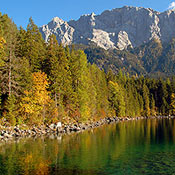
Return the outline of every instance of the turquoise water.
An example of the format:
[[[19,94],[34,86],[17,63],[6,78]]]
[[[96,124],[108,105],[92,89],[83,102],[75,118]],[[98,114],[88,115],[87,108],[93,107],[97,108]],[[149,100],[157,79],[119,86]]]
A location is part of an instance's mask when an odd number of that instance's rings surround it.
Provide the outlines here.
[[[80,133],[73,134],[64,136],[36,138],[21,139],[13,143],[10,143],[0,146],[0,175],[3,174],[19,174],[43,175],[41,174],[78,175],[140,175],[144,174],[157,175],[171,175],[175,174],[175,120],[163,119],[147,119],[149,120],[130,121],[114,124],[102,126],[102,127]]]

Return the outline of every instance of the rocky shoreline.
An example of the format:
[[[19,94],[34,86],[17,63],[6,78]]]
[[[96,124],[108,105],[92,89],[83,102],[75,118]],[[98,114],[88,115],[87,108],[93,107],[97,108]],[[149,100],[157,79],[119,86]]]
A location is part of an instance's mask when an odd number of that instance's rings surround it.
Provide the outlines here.
[[[53,123],[49,125],[45,125],[38,127],[36,127],[34,126],[29,129],[25,129],[28,127],[26,125],[16,126],[0,126],[0,142],[4,142],[11,141],[15,139],[22,138],[34,137],[47,136],[55,134],[57,135],[60,134],[68,134],[77,132],[81,132],[85,130],[91,129],[107,124],[118,122],[126,121],[143,119],[152,118],[166,118],[170,119],[175,118],[174,116],[156,116],[152,117],[107,117],[98,121],[94,122],[79,123],[63,124],[61,122]]]

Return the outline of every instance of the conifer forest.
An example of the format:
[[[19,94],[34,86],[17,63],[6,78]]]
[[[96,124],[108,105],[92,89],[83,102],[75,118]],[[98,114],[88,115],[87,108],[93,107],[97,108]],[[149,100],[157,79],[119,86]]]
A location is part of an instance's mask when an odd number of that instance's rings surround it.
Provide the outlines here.
[[[87,60],[87,57],[83,50],[78,49],[73,46],[65,47],[57,42],[55,34],[50,36],[48,43],[45,43],[39,30],[31,17],[29,23],[26,29],[18,28],[8,16],[0,14],[0,124],[7,120],[12,126],[21,124],[34,125],[39,125],[61,121],[68,121],[73,120],[83,122],[83,121],[92,120],[94,121],[107,116],[116,116],[123,117],[128,116],[132,117],[164,115],[175,115],[175,77],[172,76],[164,78],[151,78],[140,75],[131,75],[121,70],[114,74],[110,68],[107,72],[100,68],[95,64]]]

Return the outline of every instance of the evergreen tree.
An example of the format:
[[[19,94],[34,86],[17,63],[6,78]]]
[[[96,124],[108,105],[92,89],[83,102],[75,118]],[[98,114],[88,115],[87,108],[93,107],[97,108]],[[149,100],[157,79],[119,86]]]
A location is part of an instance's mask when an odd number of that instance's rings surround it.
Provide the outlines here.
[[[5,105],[6,112],[5,110],[4,116],[11,125],[14,126],[16,123],[17,112],[16,99],[14,95],[9,95]]]
[[[3,38],[1,43],[3,43],[3,52],[1,52],[1,59],[3,63],[0,67],[0,75],[1,73],[0,80],[0,86],[2,93],[2,109],[3,115],[13,126],[14,124],[15,126],[17,113],[16,112],[16,107],[18,99],[20,86],[19,85],[18,78],[20,75],[18,71],[19,69],[19,61],[15,55],[15,50],[17,43],[17,37],[18,31],[16,26],[12,21],[7,15],[2,15],[4,16],[0,16],[1,29],[0,29],[2,37]]]
[[[143,96],[144,108],[144,115],[149,116],[150,114],[150,106],[149,108],[150,104],[149,95],[149,89],[148,88],[144,83],[142,92]]]
[[[75,108],[75,115],[81,119],[83,120],[87,120],[90,116],[90,110],[89,106],[90,100],[88,91],[89,87],[89,80],[90,76],[87,64],[87,60],[86,56],[83,51],[77,50],[79,51],[76,51],[72,50],[71,55],[70,68],[72,80],[72,86],[74,93],[74,98],[73,96],[76,105]]]
[[[15,80],[16,72],[15,74],[17,65],[14,63],[16,62],[15,51],[16,40],[17,32],[17,28],[16,26],[7,15],[4,15],[0,17],[0,23],[2,23],[3,36],[6,42],[6,43],[4,46],[5,55],[4,53],[3,56],[3,66],[1,66],[1,87],[4,94],[8,93],[8,96],[12,95],[12,90],[14,95],[14,93],[16,93],[17,86],[17,82]]]
[[[96,113],[95,115],[98,117],[103,117],[107,115],[109,113],[108,108],[109,105],[108,100],[108,90],[107,85],[106,76],[104,72],[105,71],[100,70],[94,63],[91,67],[90,65],[91,79],[92,83],[93,81],[93,87],[91,84],[89,89],[91,93],[90,96],[91,100],[90,98],[91,103],[95,104],[94,108],[93,106],[92,108],[95,109]],[[94,98],[96,99],[91,99]]]
[[[169,108],[168,110],[168,102],[167,104],[168,94],[167,87],[165,83],[161,78],[158,83],[158,87],[157,91],[158,95],[157,102],[158,102],[159,112],[164,115],[168,112]]]
[[[60,119],[64,116],[70,114],[72,110],[72,99],[73,93],[72,88],[71,73],[69,68],[70,56],[69,50],[68,48],[65,50],[62,45],[58,45],[58,43],[55,35],[50,35],[49,40],[47,48],[47,56],[45,60],[44,61],[44,69],[45,71],[48,75],[51,82],[51,84],[50,89],[55,102],[55,107],[57,110],[58,116]]]
[[[115,109],[116,116],[122,117],[125,116],[125,110],[126,110],[125,106],[124,95],[123,91],[119,85],[118,84],[111,81],[109,83],[109,100],[111,104],[111,107],[114,111]]]
[[[150,114],[154,116],[156,115],[155,102],[153,95],[151,94],[150,107],[150,111],[151,109]]]
[[[22,40],[23,45],[21,49],[22,49],[22,53],[23,57],[27,58],[29,61],[31,67],[34,73],[34,71],[36,71],[40,70],[42,67],[42,63],[44,59],[45,55],[45,44],[41,34],[39,31],[38,27],[35,25],[31,17],[29,20],[29,23],[27,27],[27,32],[26,32],[23,30],[21,30]]]
[[[97,96],[101,94],[96,94],[98,93],[97,86],[96,84],[98,83],[97,80],[97,76],[96,69],[97,69],[95,65],[93,65],[91,66],[90,64],[88,65],[89,69],[90,76],[89,81],[90,81],[89,84],[89,89],[90,105],[91,117],[98,117],[98,113],[100,109],[98,109],[98,105],[99,103],[97,101]]]

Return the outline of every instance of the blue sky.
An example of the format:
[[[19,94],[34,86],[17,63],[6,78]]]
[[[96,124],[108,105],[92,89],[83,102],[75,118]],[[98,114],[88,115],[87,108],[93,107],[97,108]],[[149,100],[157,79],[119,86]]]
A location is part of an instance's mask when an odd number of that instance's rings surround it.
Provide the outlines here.
[[[57,16],[61,18],[66,21],[68,21],[71,19],[78,19],[81,15],[85,14],[89,14],[92,12],[96,13],[94,14],[99,14],[108,9],[119,8],[126,5],[131,6],[145,7],[148,8],[148,7],[161,12],[167,10],[169,6],[175,7],[175,2],[168,0],[2,0],[0,4],[0,12],[4,14],[5,13],[9,15],[17,25],[18,26],[23,26],[24,28],[27,26],[29,17],[32,17],[35,23],[39,26],[46,24],[54,17]]]

